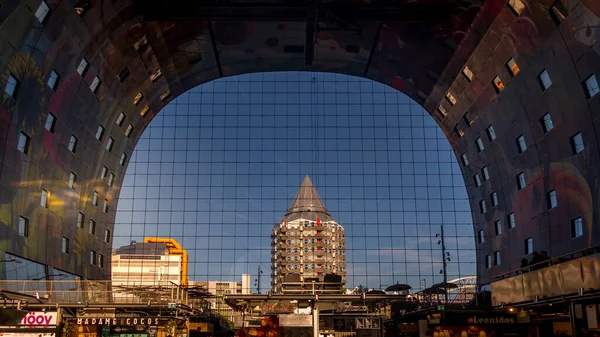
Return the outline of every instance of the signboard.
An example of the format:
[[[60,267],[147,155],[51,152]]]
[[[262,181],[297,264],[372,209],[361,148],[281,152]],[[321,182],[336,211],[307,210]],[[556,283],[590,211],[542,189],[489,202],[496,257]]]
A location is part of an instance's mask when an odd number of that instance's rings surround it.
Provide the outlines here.
[[[507,325],[521,323],[524,321],[519,321],[516,314],[507,314],[491,312],[485,312],[469,314],[454,312],[446,312],[444,314],[444,321],[453,325]],[[429,324],[435,324],[430,320]]]
[[[287,315],[281,314],[283,315],[279,315],[279,325],[283,327],[313,327],[313,319],[312,315],[297,315],[291,314]]]
[[[284,313],[284,314],[289,313],[293,313],[297,308],[297,303],[293,303],[290,301],[278,300],[280,301],[265,301],[261,303],[261,312],[266,315]]]
[[[57,323],[57,312],[51,311],[46,312],[42,311],[33,311],[28,313],[19,321],[18,326],[20,327],[43,328],[54,328]]]
[[[84,317],[86,318],[68,319],[71,323],[84,326],[105,326],[103,325],[110,326],[164,326],[168,322],[169,318],[153,317],[116,317],[118,318],[110,317]]]
[[[366,312],[368,311],[368,307],[363,305],[353,305],[352,302],[339,302],[335,308],[336,312]]]
[[[160,260],[162,256],[158,255],[121,255],[120,258],[121,259],[143,260]]]

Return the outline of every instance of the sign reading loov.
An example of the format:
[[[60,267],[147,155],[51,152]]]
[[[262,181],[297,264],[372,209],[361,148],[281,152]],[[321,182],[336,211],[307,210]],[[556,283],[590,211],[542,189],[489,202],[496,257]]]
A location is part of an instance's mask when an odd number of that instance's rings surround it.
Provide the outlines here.
[[[45,312],[39,311],[41,312],[30,312],[26,315],[23,318],[19,323],[19,326],[32,327],[43,327],[45,328],[51,326],[55,326],[57,323],[57,312]]]

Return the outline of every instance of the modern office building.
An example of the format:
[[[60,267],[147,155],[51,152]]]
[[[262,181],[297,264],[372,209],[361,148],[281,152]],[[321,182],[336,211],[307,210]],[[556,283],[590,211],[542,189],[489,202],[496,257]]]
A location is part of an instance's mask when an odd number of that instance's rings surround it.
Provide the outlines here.
[[[250,284],[250,274],[242,274],[241,281],[220,281],[190,282],[190,287],[197,286],[201,287],[213,296],[205,298],[210,304],[210,309],[233,321],[235,312],[223,299],[223,295],[233,295],[238,294],[245,295],[251,293]]]
[[[274,227],[272,233],[272,271],[271,276],[273,293],[321,293],[325,292],[336,293],[343,292],[346,274],[345,251],[345,233],[343,228],[328,212],[307,174],[292,203],[284,217]]]

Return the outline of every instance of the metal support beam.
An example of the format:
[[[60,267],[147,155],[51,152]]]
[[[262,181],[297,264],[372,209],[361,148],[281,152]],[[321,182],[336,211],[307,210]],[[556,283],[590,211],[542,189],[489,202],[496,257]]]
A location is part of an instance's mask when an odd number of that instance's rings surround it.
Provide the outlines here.
[[[376,50],[380,35],[383,25],[383,23],[379,23],[377,31],[376,34],[374,38],[372,46],[366,66],[364,72],[364,77],[368,77],[368,74],[373,57]]]
[[[320,0],[316,0],[311,2],[309,9],[306,14],[306,21],[305,54],[305,66],[310,66],[313,64],[315,49],[315,38],[317,23],[319,1]]]
[[[212,22],[207,22],[211,43],[215,60],[219,74],[219,77],[223,78],[222,66],[220,60],[219,53],[218,55],[217,45],[216,41]]]

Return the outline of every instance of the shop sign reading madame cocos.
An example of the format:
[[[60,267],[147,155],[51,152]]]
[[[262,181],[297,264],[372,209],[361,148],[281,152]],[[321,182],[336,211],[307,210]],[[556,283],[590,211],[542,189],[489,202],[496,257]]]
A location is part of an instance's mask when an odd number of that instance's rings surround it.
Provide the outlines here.
[[[85,318],[76,318],[76,325],[86,325],[109,326],[135,326],[139,325],[154,326],[162,326],[167,323],[168,319],[156,317],[123,317],[113,318],[109,317],[103,318],[104,317],[92,318],[87,317]]]

